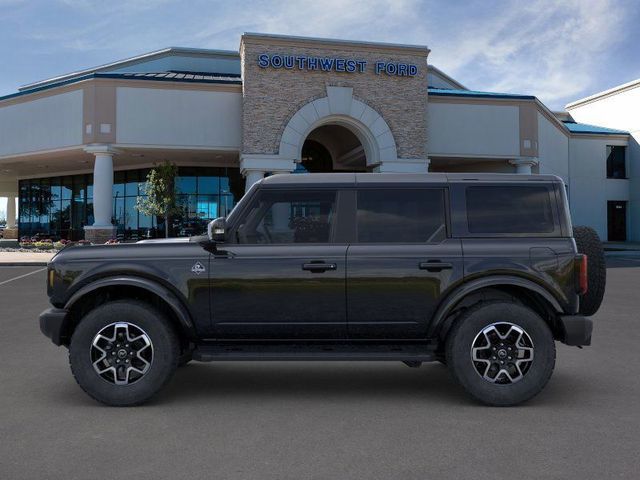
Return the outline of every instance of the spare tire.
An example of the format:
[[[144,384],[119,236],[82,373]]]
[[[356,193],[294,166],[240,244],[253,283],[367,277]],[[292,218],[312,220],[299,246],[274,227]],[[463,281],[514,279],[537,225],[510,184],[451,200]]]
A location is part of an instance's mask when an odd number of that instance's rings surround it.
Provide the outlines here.
[[[587,255],[588,290],[586,294],[580,297],[580,306],[579,311],[582,315],[591,316],[597,312],[602,302],[605,290],[606,282],[606,266],[603,246],[597,233],[593,228],[585,226],[575,226],[573,229],[573,234],[577,247],[579,253]]]

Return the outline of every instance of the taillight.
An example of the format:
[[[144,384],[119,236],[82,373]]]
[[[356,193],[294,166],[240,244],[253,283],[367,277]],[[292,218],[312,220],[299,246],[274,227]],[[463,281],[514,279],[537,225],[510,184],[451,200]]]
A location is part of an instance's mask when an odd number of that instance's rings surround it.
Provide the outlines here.
[[[576,289],[578,294],[583,295],[587,293],[588,289],[588,266],[587,262],[588,258],[587,255],[581,254],[576,256],[575,260],[576,274]]]

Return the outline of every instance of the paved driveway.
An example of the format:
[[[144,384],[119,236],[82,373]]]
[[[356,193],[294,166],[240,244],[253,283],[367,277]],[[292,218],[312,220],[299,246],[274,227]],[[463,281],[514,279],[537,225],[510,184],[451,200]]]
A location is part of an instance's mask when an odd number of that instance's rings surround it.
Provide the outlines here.
[[[484,407],[474,403],[449,379],[446,368],[434,363],[414,370],[397,363],[245,363],[193,364],[179,370],[169,387],[147,406],[121,409],[102,407],[79,390],[68,369],[66,351],[52,344],[39,333],[36,315],[47,306],[44,290],[45,271],[15,279],[39,268],[0,267],[0,466],[1,479],[116,479],[345,479],[349,478],[423,480],[430,478],[484,479],[583,479],[638,478],[640,435],[640,260],[614,259],[611,264],[606,302],[596,318],[594,345],[582,350],[559,345],[557,368],[545,391],[525,406],[505,409]]]

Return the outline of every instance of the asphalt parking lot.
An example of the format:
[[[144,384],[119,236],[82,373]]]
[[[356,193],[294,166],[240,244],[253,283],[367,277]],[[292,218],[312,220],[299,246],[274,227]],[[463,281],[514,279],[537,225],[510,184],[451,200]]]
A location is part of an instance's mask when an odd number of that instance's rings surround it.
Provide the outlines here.
[[[121,409],[100,406],[81,391],[69,372],[66,349],[56,347],[38,331],[37,316],[47,305],[44,271],[39,267],[0,267],[0,479],[84,479],[89,478],[170,479],[344,479],[349,478],[422,480],[430,478],[483,479],[581,479],[638,478],[640,434],[640,312],[640,259],[611,259],[605,303],[595,318],[594,345],[581,350],[559,344],[556,370],[547,388],[527,405],[505,409],[483,407],[473,402],[451,381],[445,367],[433,363],[414,370],[396,363],[253,363],[193,364],[179,369],[171,384],[150,405]]]

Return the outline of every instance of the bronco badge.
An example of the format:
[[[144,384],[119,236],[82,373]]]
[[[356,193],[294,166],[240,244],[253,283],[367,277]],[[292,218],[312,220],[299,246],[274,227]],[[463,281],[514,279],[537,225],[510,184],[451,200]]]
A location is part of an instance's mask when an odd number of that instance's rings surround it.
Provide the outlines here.
[[[197,275],[199,275],[207,270],[205,268],[199,261],[195,263],[191,269],[191,271]]]

